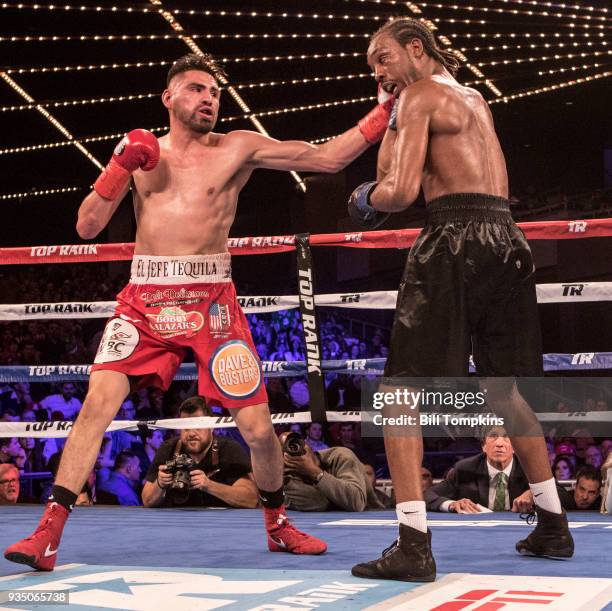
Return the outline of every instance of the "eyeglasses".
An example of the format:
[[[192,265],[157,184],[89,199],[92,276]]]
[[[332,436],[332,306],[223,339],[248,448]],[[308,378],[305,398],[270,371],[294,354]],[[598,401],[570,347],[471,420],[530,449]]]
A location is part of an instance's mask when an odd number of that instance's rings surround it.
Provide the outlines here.
[[[0,485],[12,484],[16,484],[19,480],[15,478],[8,480],[0,480]]]

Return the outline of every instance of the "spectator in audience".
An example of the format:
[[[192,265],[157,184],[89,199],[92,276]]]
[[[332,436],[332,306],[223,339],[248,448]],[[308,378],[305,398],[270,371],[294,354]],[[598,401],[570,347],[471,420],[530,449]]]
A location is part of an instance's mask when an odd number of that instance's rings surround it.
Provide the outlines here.
[[[528,481],[518,461],[514,456],[513,448],[507,433],[503,427],[493,426],[487,430],[482,440],[482,454],[458,461],[442,482],[435,484],[425,492],[426,510],[462,513],[478,513],[486,510],[523,512],[530,511],[533,505],[533,500]]]
[[[157,452],[164,441],[164,435],[162,431],[157,429],[152,429],[146,428],[144,432],[141,435],[141,443],[132,448],[140,460],[141,475],[140,479],[143,480]]]
[[[605,462],[606,459],[612,451],[612,439],[604,439],[601,444],[600,446],[601,452]]]
[[[108,432],[102,439],[101,446],[95,465],[96,479],[98,486],[99,486],[110,477],[111,471],[114,465],[114,460],[111,455],[112,445],[112,438]]]
[[[307,382],[301,379],[297,379],[290,385],[289,394],[295,410],[303,410],[309,405],[309,392]]]
[[[0,464],[0,505],[5,505],[16,504],[19,496],[20,488],[19,471],[13,464]]]
[[[552,466],[556,457],[554,442],[550,439],[546,439],[546,443],[547,447],[549,462],[552,468]]]
[[[354,453],[347,448],[335,447],[325,450],[314,452],[308,445],[304,444],[305,453],[300,456],[290,456],[284,452],[285,495],[287,502],[287,508],[302,511],[325,511],[334,509],[349,511],[365,511],[371,498],[376,508],[381,508],[370,481],[367,477],[362,464]],[[281,433],[280,439],[283,445],[288,433]]]
[[[576,481],[573,489],[569,491],[559,486],[558,489],[562,507],[567,510],[599,510],[601,502],[600,492],[601,486],[601,476],[598,470],[589,465],[581,468],[576,475]]]
[[[103,492],[115,496],[119,505],[125,505],[134,506],[141,505],[140,499],[136,489],[140,478],[140,462],[138,458],[132,451],[124,450],[116,457],[114,469],[106,480],[99,484],[97,488],[99,497]]]
[[[593,467],[597,470],[599,470],[604,462],[602,454],[600,449],[597,445],[593,444],[588,446],[585,451],[585,455],[584,459],[585,465],[589,465]]]
[[[269,378],[266,384],[269,403],[271,411],[275,413],[289,413],[294,411],[293,406],[287,392],[284,379],[279,377],[277,378]]]
[[[433,476],[431,471],[425,467],[421,467],[421,476],[422,490],[424,494],[433,484]]]
[[[21,445],[19,443],[18,438],[15,437],[11,438],[0,438],[0,464],[5,463],[10,463],[15,464],[17,458],[18,458],[22,451]]]
[[[130,432],[126,431],[114,431],[110,434],[112,440],[110,452],[110,456],[113,460],[122,452],[126,450],[131,450],[134,443],[138,442],[138,437]],[[116,415],[115,420],[124,421],[133,420],[135,416],[135,409],[132,401],[128,398],[123,402]]]
[[[179,437],[168,440],[161,445],[148,470],[142,494],[143,502],[146,507],[172,506],[217,506],[249,508],[255,508],[258,503],[257,489],[252,478],[250,458],[243,448],[234,440],[224,437],[214,437],[211,429],[183,429]],[[173,475],[166,472],[166,462],[184,453],[194,461],[194,468],[190,470],[190,488],[186,491],[181,491],[172,487]],[[211,416],[213,412],[203,397],[196,396],[186,400],[179,407],[179,418]]]
[[[568,455],[559,455],[555,460],[552,467],[553,473],[557,481],[563,481],[568,480],[573,478],[574,474],[574,467]]]
[[[329,448],[329,445],[324,442],[323,437],[323,425],[319,422],[312,422],[307,426],[306,431],[307,435],[306,436],[305,441],[313,451],[317,451],[327,449]]]
[[[64,382],[61,386],[61,393],[50,395],[46,397],[40,402],[40,406],[46,410],[49,415],[49,419],[51,419],[53,412],[61,412],[64,421],[72,420],[76,417],[82,406],[81,401],[75,396],[76,392],[76,386],[71,382]]]
[[[376,473],[372,465],[362,464],[368,484],[368,493],[367,508],[378,509],[395,508],[396,502],[392,487],[389,487],[389,493],[387,494],[378,488],[377,485]],[[373,497],[370,491],[373,491],[374,495]]]
[[[44,471],[45,467],[45,461],[42,453],[43,447],[39,440],[30,437],[26,438],[18,439],[23,451],[22,461],[23,459],[23,471],[27,473]]]
[[[338,446],[344,447],[350,449],[359,459],[363,464],[369,464],[374,466],[375,460],[371,452],[364,448],[359,438],[354,424],[345,422],[340,424],[338,436]]]

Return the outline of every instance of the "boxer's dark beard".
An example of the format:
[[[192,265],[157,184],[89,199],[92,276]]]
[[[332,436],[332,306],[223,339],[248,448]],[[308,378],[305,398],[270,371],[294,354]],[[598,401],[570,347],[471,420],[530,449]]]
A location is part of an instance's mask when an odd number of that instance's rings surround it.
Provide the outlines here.
[[[198,113],[196,112],[191,115],[191,116],[188,122],[189,127],[193,130],[199,133],[206,134],[212,131],[213,125],[213,121],[204,122],[198,119]]]
[[[181,109],[175,113],[178,120],[195,132],[202,134],[206,134],[212,131],[214,124],[212,121],[205,121],[198,119],[198,115],[197,111],[190,114]]]

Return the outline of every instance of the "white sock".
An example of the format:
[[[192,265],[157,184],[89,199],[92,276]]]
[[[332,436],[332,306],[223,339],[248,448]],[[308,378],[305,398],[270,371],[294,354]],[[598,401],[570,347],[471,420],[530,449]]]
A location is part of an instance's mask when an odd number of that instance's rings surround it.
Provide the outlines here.
[[[561,514],[562,510],[556,486],[555,479],[552,478],[548,480],[530,485],[531,492],[533,493],[535,504],[541,508],[552,513]]]
[[[399,524],[400,523],[416,529],[422,532],[427,532],[426,508],[425,501],[409,501],[405,502],[399,503],[396,506],[396,512]]]

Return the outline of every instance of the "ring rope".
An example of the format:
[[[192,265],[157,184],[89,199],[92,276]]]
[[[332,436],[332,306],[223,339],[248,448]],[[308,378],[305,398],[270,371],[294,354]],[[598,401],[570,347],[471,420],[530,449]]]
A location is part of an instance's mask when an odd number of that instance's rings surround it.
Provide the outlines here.
[[[101,301],[99,302],[57,302],[18,304],[0,304],[0,321],[59,319],[80,319],[107,318],[113,315],[117,301]],[[591,302],[612,301],[612,282],[573,282],[569,283],[555,283],[536,285],[538,303],[544,304],[578,302]],[[353,309],[392,309],[396,308],[397,290],[379,291],[314,295],[315,305],[322,307],[339,307]],[[268,295],[266,296],[239,296],[238,301],[245,314],[268,313],[299,308],[299,295]]]
[[[55,263],[75,263],[132,260],[134,252],[134,243],[55,245],[0,248],[0,265]],[[352,232],[310,235],[309,246],[330,246],[360,248],[409,248],[421,232],[421,228],[364,232]],[[583,220],[539,221],[518,223],[528,240],[539,240],[575,239],[612,236],[612,218]],[[242,255],[287,252],[295,250],[295,235],[273,236],[229,238],[226,245],[232,255]]]

